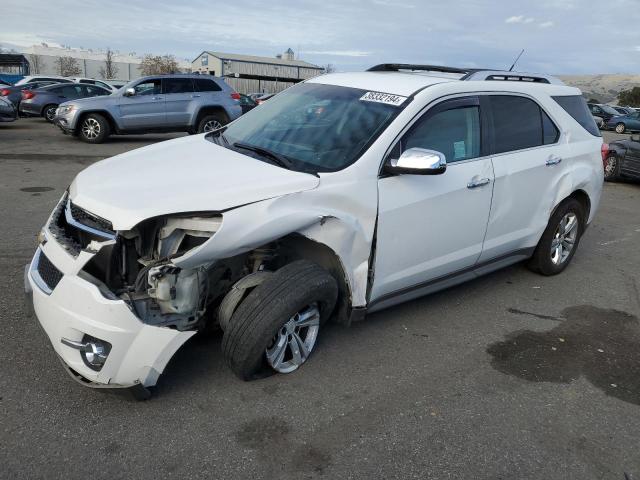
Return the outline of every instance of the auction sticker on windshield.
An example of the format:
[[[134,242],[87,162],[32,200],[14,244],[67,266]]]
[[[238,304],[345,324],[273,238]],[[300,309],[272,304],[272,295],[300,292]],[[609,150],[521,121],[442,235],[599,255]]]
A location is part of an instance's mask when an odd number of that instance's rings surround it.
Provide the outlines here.
[[[403,104],[407,99],[407,97],[384,93],[378,92],[368,92],[359,99],[362,101],[366,101],[386,104],[388,105],[399,106]]]

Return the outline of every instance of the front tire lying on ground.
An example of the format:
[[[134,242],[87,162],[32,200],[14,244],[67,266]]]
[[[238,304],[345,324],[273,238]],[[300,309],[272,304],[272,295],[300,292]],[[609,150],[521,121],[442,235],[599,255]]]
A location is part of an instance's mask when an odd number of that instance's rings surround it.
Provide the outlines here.
[[[549,220],[548,225],[543,234],[529,263],[529,268],[538,273],[548,276],[559,274],[568,266],[574,255],[584,230],[586,217],[583,205],[574,198],[569,198],[560,204]]]
[[[237,376],[244,380],[259,378],[271,372],[289,373],[295,370],[306,361],[313,350],[320,327],[331,314],[336,303],[338,292],[337,282],[328,272],[316,264],[305,260],[290,263],[278,270],[252,291],[235,311],[224,334],[222,345],[224,357],[227,363]]]
[[[105,117],[99,114],[89,114],[81,120],[80,124],[79,133],[80,138],[85,142],[94,144],[103,143],[110,133],[110,127],[108,122]]]

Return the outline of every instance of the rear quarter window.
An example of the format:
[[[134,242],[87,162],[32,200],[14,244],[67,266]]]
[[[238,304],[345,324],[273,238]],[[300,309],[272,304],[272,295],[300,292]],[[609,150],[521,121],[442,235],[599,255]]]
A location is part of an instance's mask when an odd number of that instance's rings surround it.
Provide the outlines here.
[[[601,134],[590,111],[584,98],[579,95],[572,95],[570,96],[554,96],[553,99],[586,130],[591,134],[601,138]]]
[[[210,79],[201,78],[193,79],[195,86],[195,91],[199,92],[203,92],[220,91],[222,90],[220,86],[214,81]]]

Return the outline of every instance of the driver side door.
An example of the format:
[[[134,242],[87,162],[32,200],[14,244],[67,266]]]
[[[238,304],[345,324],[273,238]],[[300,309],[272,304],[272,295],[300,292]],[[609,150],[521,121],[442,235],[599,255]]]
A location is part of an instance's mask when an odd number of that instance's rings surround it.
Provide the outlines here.
[[[487,154],[487,143],[483,138],[481,105],[478,97],[472,96],[446,100],[428,110],[408,131],[393,149],[389,157],[396,158],[404,151],[416,147],[438,151],[445,155],[447,162],[446,171],[439,175],[383,175],[379,180],[379,208],[375,262],[375,274],[369,303],[387,304],[418,297],[427,293],[450,279],[456,283],[476,276],[471,269],[477,262],[481,254],[490,211],[494,177],[491,159]]]
[[[142,130],[147,129],[162,128],[166,126],[166,119],[165,102],[164,97],[161,92],[161,78],[144,80],[133,87],[136,95],[128,96],[123,95],[118,98],[118,106],[122,127],[126,130]]]

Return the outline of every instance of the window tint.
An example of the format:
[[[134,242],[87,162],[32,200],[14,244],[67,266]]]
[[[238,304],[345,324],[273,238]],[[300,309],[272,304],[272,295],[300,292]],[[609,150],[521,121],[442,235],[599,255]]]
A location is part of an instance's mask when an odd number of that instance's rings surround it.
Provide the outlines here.
[[[88,96],[98,96],[109,95],[111,92],[97,86],[93,85],[83,85],[83,88]]]
[[[94,84],[95,82],[91,80],[80,80],[79,83],[86,84]]]
[[[559,138],[560,133],[557,127],[550,118],[545,112],[541,110],[542,116],[543,138],[543,144],[546,145],[552,144],[557,142]]]
[[[600,137],[601,135],[593,117],[589,110],[583,97],[579,95],[572,96],[558,96],[552,97],[560,106],[584,128],[592,135]]]
[[[195,83],[195,90],[199,92],[216,91],[220,91],[222,90],[217,83],[210,79],[201,78],[197,78],[192,81]]]
[[[152,80],[148,80],[141,83],[137,84],[134,88],[136,92],[136,95],[151,95],[160,94],[161,90],[161,79],[154,79]]]
[[[61,94],[66,97],[69,98],[75,98],[82,95],[81,89],[82,87],[81,86],[71,85],[66,85],[62,87],[61,88]]]
[[[541,111],[540,107],[533,101],[524,97],[500,95],[496,96],[489,96],[493,118],[494,144],[494,153],[501,153],[539,146],[544,144]]]
[[[480,115],[478,106],[468,106],[439,112],[432,115],[427,114],[424,119],[419,121],[402,140],[402,150],[405,151],[411,148],[421,148],[434,150],[444,154],[448,163],[480,157]]]
[[[194,91],[193,86],[192,80],[189,78],[165,78],[163,81],[163,89],[165,94],[189,93]]]

